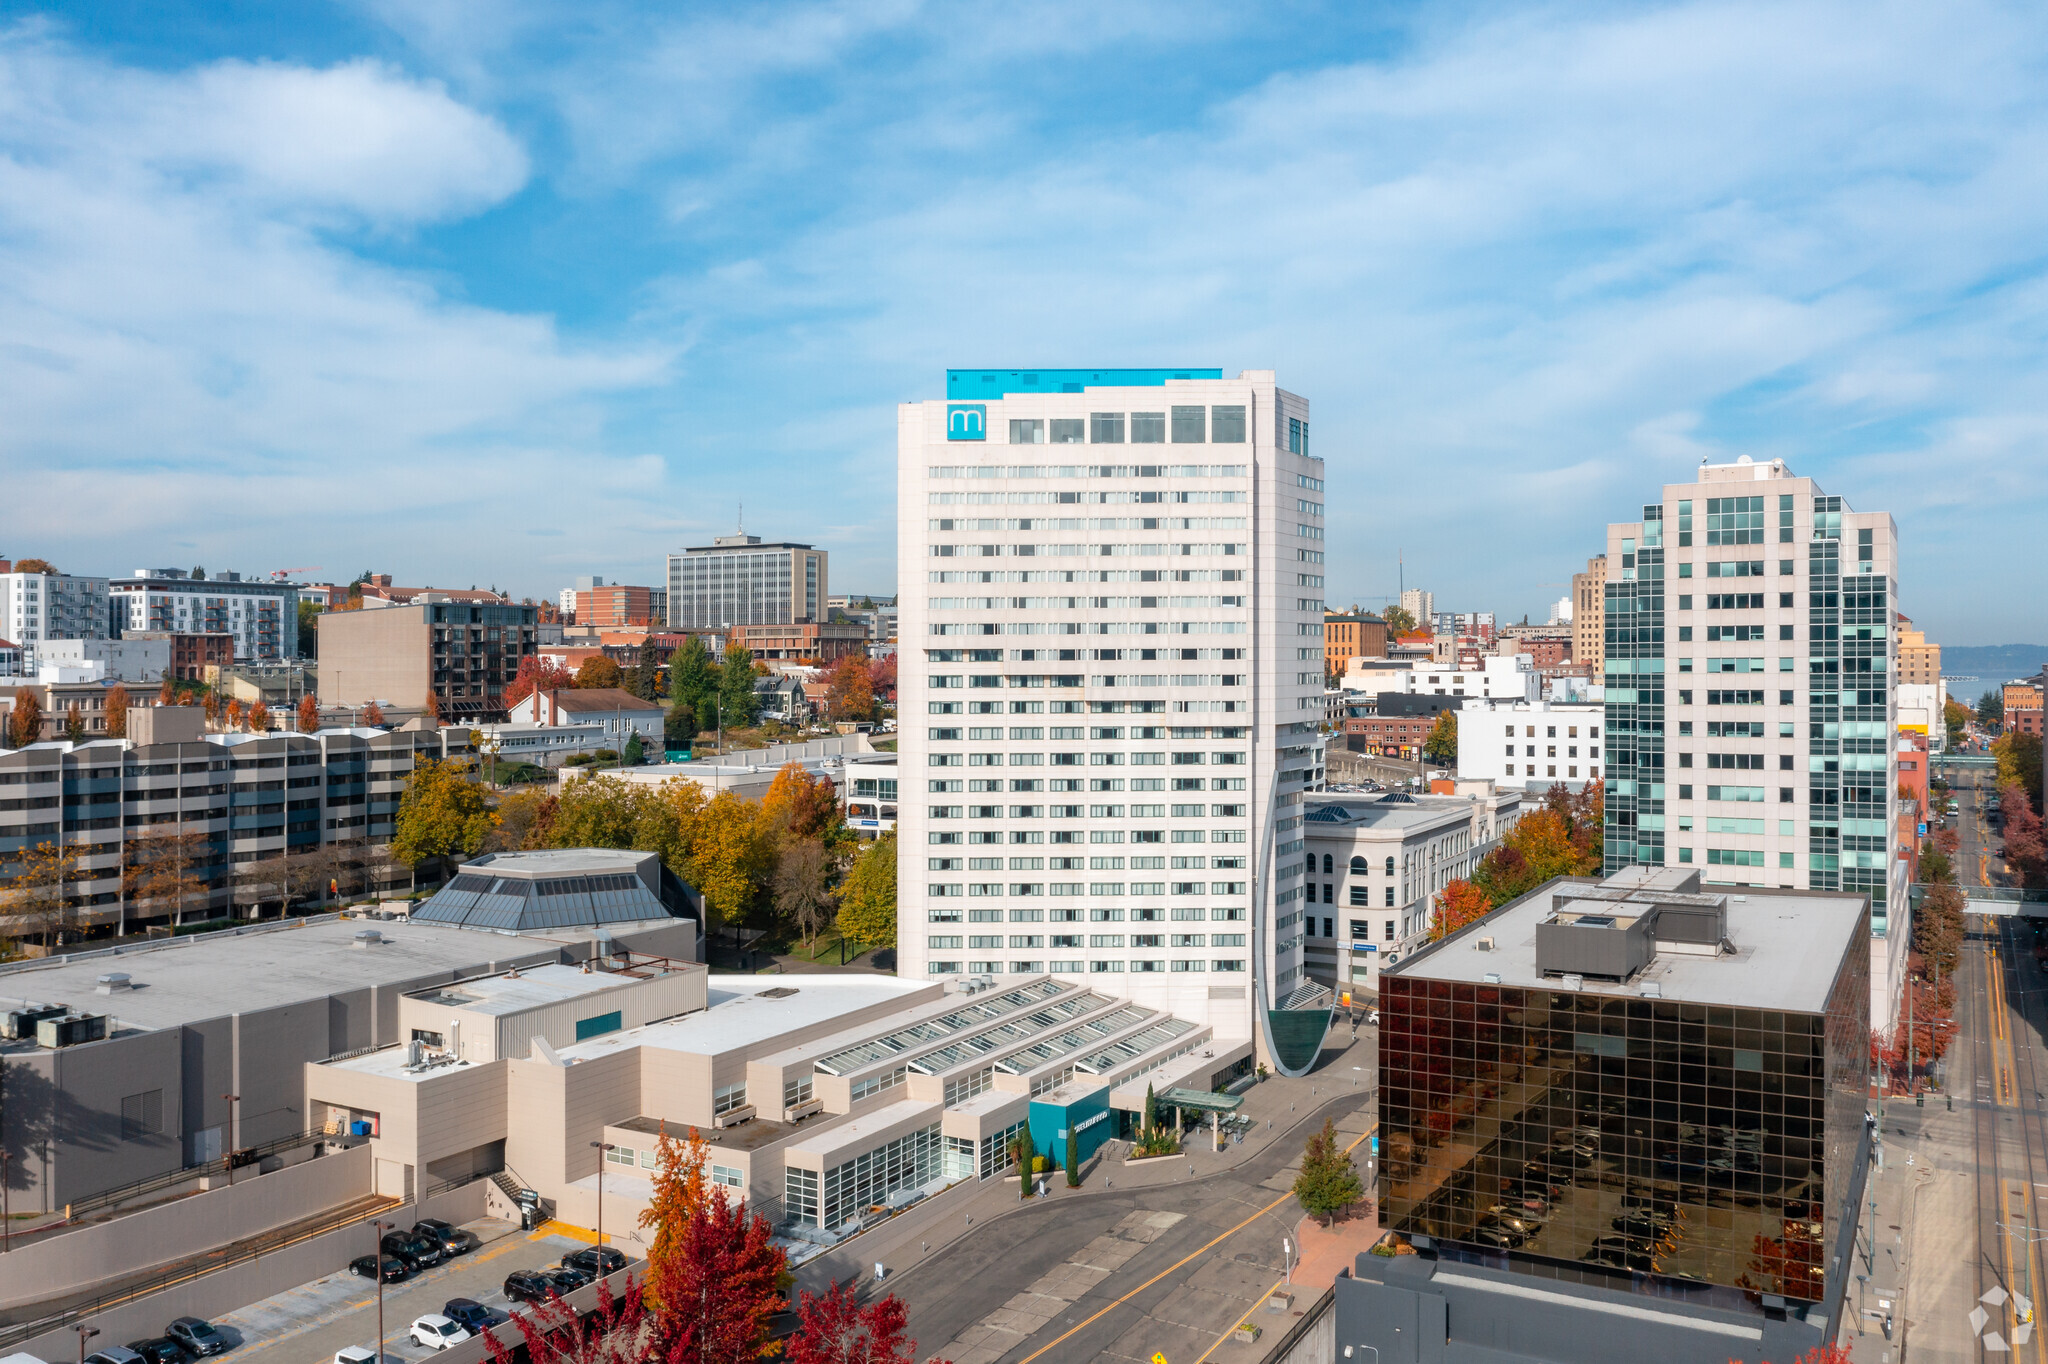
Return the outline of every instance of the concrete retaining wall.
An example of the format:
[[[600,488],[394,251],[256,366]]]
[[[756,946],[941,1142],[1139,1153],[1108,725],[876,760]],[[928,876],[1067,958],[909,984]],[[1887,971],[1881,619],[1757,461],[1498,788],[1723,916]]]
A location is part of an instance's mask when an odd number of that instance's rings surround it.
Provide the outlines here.
[[[118,1342],[159,1334],[167,1323],[182,1314],[212,1319],[314,1279],[345,1269],[350,1260],[371,1250],[370,1236],[360,1222],[94,1315],[90,1323],[100,1329],[102,1340]],[[431,1216],[459,1224],[484,1216],[484,1181],[478,1181],[383,1215],[405,1225]],[[50,1360],[75,1359],[78,1341],[68,1324],[7,1348]]]
[[[334,1152],[265,1174],[240,1172],[235,1183],[22,1245],[0,1261],[0,1307],[45,1301],[102,1281],[169,1264],[349,1202],[370,1193],[370,1151],[367,1145]]]

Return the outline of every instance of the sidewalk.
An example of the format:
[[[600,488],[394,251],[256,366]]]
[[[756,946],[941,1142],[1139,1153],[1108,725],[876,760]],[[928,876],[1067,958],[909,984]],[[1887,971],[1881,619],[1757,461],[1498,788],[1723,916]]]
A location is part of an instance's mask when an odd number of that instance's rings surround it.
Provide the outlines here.
[[[1929,1094],[1924,1108],[1905,1095],[1883,1100],[1882,1144],[1884,1169],[1873,1170],[1863,1205],[1841,1337],[1856,1364],[1897,1364],[1909,1356],[1917,1364],[1960,1364],[1980,1358],[1966,1317],[1975,1305],[1973,1268],[1979,1255],[1972,1110],[1961,1102],[1951,1112],[1946,1095]],[[1882,1330],[1888,1313],[1893,1323],[1890,1340]]]
[[[1023,1216],[1065,1200],[1167,1185],[1226,1172],[1271,1149],[1276,1140],[1296,1147],[1307,1137],[1306,1117],[1338,1096],[1350,1094],[1362,1101],[1370,1094],[1373,1035],[1364,1027],[1354,1043],[1341,1023],[1331,1035],[1344,1049],[1326,1048],[1324,1064],[1314,1075],[1301,1079],[1274,1076],[1246,1090],[1242,1113],[1253,1121],[1251,1132],[1219,1153],[1210,1149],[1208,1131],[1190,1132],[1185,1158],[1124,1165],[1125,1143],[1111,1143],[1084,1167],[1082,1188],[1069,1190],[1057,1169],[1044,1178],[1051,1195],[1027,1202],[1019,1197],[1016,1173],[981,1181],[966,1181],[807,1261],[795,1271],[799,1286],[818,1293],[831,1283],[852,1278],[864,1292],[873,1291],[875,1265],[883,1265],[886,1276],[912,1270],[992,1219],[1008,1214]]]

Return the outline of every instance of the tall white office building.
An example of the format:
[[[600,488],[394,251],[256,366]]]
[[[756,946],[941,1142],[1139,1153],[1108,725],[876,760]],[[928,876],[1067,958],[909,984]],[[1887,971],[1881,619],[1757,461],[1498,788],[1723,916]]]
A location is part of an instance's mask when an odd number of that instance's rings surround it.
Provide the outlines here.
[[[1261,1060],[1292,1072],[1312,1058],[1330,1000],[1304,973],[1302,792],[1313,782],[1322,694],[1324,463],[1308,452],[1308,401],[1277,388],[1272,371],[1190,370],[949,370],[945,397],[899,407],[901,745],[899,970],[908,977],[1076,974],[1099,990],[1213,1025],[1219,1038],[1256,1038]]]
[[[1609,525],[1605,573],[1606,871],[1633,865],[1697,865],[1705,883],[1861,892],[1871,896],[1873,1026],[1888,1032],[1902,996],[1910,916],[1897,807],[1896,678],[1897,532],[1889,513],[1860,513],[1778,461],[1701,466],[1696,482],[1666,486],[1638,521]]]

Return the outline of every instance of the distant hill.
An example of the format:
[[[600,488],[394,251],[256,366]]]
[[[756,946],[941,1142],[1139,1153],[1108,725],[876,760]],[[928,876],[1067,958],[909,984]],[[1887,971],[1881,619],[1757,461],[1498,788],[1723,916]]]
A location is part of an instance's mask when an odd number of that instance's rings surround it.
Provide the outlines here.
[[[1974,646],[1946,645],[1942,645],[1942,673],[1947,677],[1972,676],[1982,679],[1988,685],[2014,678],[2035,675],[2048,660],[2048,645],[2026,644]]]

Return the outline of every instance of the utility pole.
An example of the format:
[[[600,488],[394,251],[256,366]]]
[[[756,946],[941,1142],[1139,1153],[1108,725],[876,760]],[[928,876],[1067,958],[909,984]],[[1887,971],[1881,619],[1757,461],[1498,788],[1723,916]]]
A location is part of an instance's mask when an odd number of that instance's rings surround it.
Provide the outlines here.
[[[604,1258],[601,1253],[604,1244],[602,1231],[603,1199],[603,1182],[604,1166],[608,1161],[609,1154],[617,1147],[611,1143],[593,1141],[588,1144],[600,1152],[600,1163],[598,1172],[597,1189],[596,1245],[599,1251],[598,1260],[600,1271],[604,1266]],[[603,1277],[602,1272],[596,1277]]]
[[[396,1229],[398,1224],[376,1220],[371,1223],[373,1231],[373,1261],[376,1271],[377,1295],[377,1334],[373,1364],[390,1364],[385,1355],[384,1287],[384,1266],[385,1254],[382,1243],[384,1233]]]

